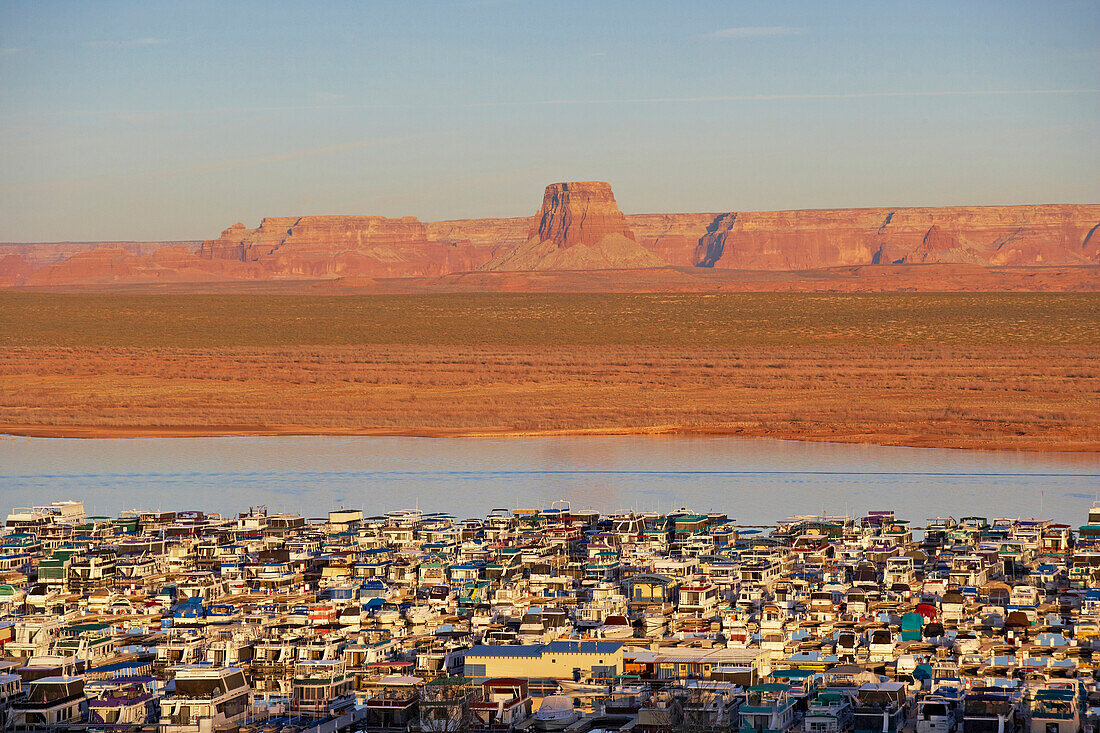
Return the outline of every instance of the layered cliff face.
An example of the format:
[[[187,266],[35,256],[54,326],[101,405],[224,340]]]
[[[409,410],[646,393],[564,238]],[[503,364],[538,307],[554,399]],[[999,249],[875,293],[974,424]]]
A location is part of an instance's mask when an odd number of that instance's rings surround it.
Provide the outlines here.
[[[246,280],[311,280],[345,278],[425,278],[479,270],[570,271],[655,268],[670,265],[705,273],[711,269],[788,271],[872,265],[955,265],[1009,267],[1100,265],[1100,205],[1070,205],[814,210],[704,214],[622,214],[607,183],[579,182],[548,185],[539,212],[533,217],[422,222],[413,217],[347,216],[269,217],[254,229],[238,223],[196,248],[195,243],[127,242],[113,246],[103,243],[0,244],[0,287],[82,284]]]
[[[636,242],[669,264],[677,266],[692,266],[693,251],[698,241],[717,214],[711,213],[692,214],[625,214],[626,226],[634,233]],[[532,228],[537,228],[541,216],[529,217],[474,219],[425,222],[429,239],[453,244],[468,243],[481,252],[486,261],[525,243]]]
[[[486,263],[481,269],[506,271],[628,269],[660,267],[666,264],[662,259],[640,245],[615,201],[610,185],[603,182],[567,182],[547,185],[541,208],[528,233],[528,240]]]
[[[983,259],[980,253],[972,247],[965,246],[954,232],[945,231],[934,223],[926,232],[919,245],[896,262],[903,264],[982,263]],[[876,256],[881,262],[883,249],[881,247]]]
[[[607,236],[621,236],[634,241],[634,236],[616,202],[609,184],[605,182],[563,182],[546,186],[542,205],[537,216],[537,223],[533,225],[528,233],[528,238],[551,243],[562,249],[578,245],[595,246]]]
[[[699,213],[697,214],[639,214],[626,216],[627,223],[635,234],[638,243],[670,265],[684,267],[694,266],[694,250],[700,238],[706,234],[709,225],[713,222],[717,215],[712,213]]]
[[[0,258],[12,255],[22,258],[33,268],[37,269],[58,262],[64,261],[79,253],[98,249],[121,250],[136,256],[149,255],[162,248],[170,246],[180,246],[194,252],[200,245],[202,241],[102,241],[100,242],[72,242],[0,243]]]
[[[122,248],[99,248],[78,252],[68,259],[37,270],[27,276],[22,284],[33,286],[52,287],[76,283],[87,284],[118,284],[168,282],[205,282],[256,279],[264,275],[255,265],[238,262],[201,259],[186,246],[165,246],[149,254],[135,255]]]
[[[239,223],[222,232],[218,239],[204,242],[199,251],[199,258],[256,263],[269,277],[301,277],[322,278],[338,276],[401,277],[434,276],[473,269],[485,259],[468,241],[434,241],[429,238],[425,224],[414,217],[391,218],[371,216],[266,217],[256,229],[250,229]]]
[[[1100,205],[1046,205],[1034,206],[811,210],[804,211],[729,213],[716,217],[695,249],[693,262],[696,266],[756,270],[796,270],[867,264],[927,264],[968,263],[1001,266],[1098,264],[1097,244],[1085,242],[1090,230],[1100,221]]]
[[[485,261],[509,250],[527,241],[529,231],[534,221],[534,217],[517,217],[513,218],[494,218],[454,220],[424,223],[430,240],[453,245],[467,244],[483,254]]]
[[[20,256],[15,254],[0,255],[0,287],[20,285],[24,284],[33,272],[34,268],[27,260]]]

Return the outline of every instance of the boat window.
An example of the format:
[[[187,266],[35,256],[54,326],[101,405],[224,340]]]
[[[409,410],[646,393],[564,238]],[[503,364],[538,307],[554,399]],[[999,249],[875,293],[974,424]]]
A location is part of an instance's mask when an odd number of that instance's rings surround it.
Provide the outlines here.
[[[210,678],[184,679],[177,678],[175,681],[177,697],[208,697],[220,695],[222,692],[222,680],[215,677]]]
[[[933,716],[942,716],[946,715],[946,706],[943,704],[927,704],[923,706],[922,711],[923,720],[928,720]]]

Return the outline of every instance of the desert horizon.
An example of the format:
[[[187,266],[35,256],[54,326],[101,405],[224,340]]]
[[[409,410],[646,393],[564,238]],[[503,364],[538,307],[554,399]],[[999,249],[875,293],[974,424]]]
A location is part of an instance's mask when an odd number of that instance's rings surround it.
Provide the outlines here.
[[[0,731],[143,733],[1100,733],[1100,2],[769,0],[233,0],[0,0],[0,637]]]
[[[824,271],[840,267],[939,265],[973,266],[970,284],[943,282],[942,288],[996,289],[1001,268],[1094,267],[1100,264],[1100,205],[964,206],[796,210],[710,214],[622,214],[608,183],[588,181],[548,184],[541,209],[532,217],[434,221],[361,215],[265,217],[255,229],[238,222],[222,231],[219,237],[199,242],[0,243],[0,287],[49,287],[167,282],[206,282],[260,280],[330,280],[432,278],[445,290],[447,276],[475,272],[581,272],[591,270],[647,270],[677,268],[686,275],[696,270],[791,272]],[[1096,289],[1095,272],[1086,269],[1056,278],[1057,284],[1034,280],[1033,289]],[[619,289],[659,289],[662,284],[627,275]],[[893,287],[927,289],[918,269]],[[1021,289],[1017,278],[1007,276],[999,287],[1008,290]],[[505,280],[485,279],[483,287],[508,289]],[[707,280],[680,287],[704,291]],[[759,279],[757,287],[781,287]]]
[[[1079,397],[1097,392],[1100,325],[1100,205],[862,209],[685,215],[624,215],[605,181],[550,183],[535,217],[439,222],[372,216],[265,217],[255,229],[237,223],[196,247],[42,248],[60,260],[33,268],[17,253],[0,258],[10,286],[0,296],[0,314],[20,328],[0,331],[5,385],[0,390],[0,431],[15,435],[88,438],[240,435],[393,435],[441,437],[623,435],[727,435],[866,444],[1034,451],[1100,452],[1100,411]],[[1021,330],[1001,310],[1013,311],[1033,325]],[[1047,366],[1043,375],[1028,370],[1036,358]],[[879,385],[865,383],[874,374],[890,375]],[[886,315],[894,325],[885,331],[875,322]]]

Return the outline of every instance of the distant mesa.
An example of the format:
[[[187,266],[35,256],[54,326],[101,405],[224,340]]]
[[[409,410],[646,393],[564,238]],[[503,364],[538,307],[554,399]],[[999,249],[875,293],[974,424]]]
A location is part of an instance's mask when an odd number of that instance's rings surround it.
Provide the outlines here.
[[[327,278],[349,276],[388,277],[427,277],[472,270],[487,258],[478,255],[476,247],[466,241],[440,241],[430,238],[426,225],[415,217],[390,218],[378,216],[304,216],[300,217],[270,217],[263,219],[259,227],[250,229],[238,223],[223,231],[217,239],[203,242],[198,253],[198,258],[244,263],[252,278]]]
[[[103,241],[99,242],[76,242],[0,243],[0,287],[82,282],[101,274],[102,268],[98,264],[91,269],[82,268],[80,263],[98,256],[88,254],[108,250],[116,252],[123,258],[141,259],[167,247],[180,247],[190,252],[199,246],[199,241]],[[76,266],[67,265],[72,260],[76,260]]]
[[[1096,246],[1088,245],[1088,233],[1100,220],[1100,205],[1033,205],[1011,206],[799,210],[767,212],[732,212],[718,215],[701,236],[694,250],[693,264],[698,267],[744,270],[799,270],[867,265],[978,264],[984,266],[1071,266],[1100,264]]]
[[[604,182],[564,182],[549,184],[545,189],[542,205],[528,235],[530,239],[551,242],[562,249],[577,245],[596,246],[606,236],[620,235],[633,241],[635,237],[618,207],[609,183]]]
[[[625,217],[618,207],[609,184],[605,182],[561,182],[546,186],[542,205],[529,232],[527,241],[482,265],[481,270],[499,271],[641,269],[667,266],[664,260],[638,243]]]
[[[254,229],[238,222],[204,242],[110,242],[0,243],[0,287],[62,287],[74,285],[328,281],[383,287],[401,287],[387,281],[452,276],[488,289],[524,289],[556,273],[606,271],[590,283],[639,282],[648,277],[656,287],[709,287],[730,275],[718,271],[810,271],[843,268],[866,275],[875,265],[921,272],[919,278],[944,278],[951,268],[1079,268],[1073,279],[1085,289],[1100,290],[1100,205],[1047,205],[833,209],[750,212],[623,214],[607,182],[564,182],[547,185],[540,209],[534,217],[494,218],[425,222],[417,218],[354,215],[266,217]]]

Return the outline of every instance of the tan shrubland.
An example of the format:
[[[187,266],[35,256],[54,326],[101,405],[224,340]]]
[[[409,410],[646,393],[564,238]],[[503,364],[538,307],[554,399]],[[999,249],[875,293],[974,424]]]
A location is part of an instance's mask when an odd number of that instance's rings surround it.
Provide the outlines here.
[[[585,294],[571,295],[478,294],[366,296],[38,294],[0,293],[0,426],[11,433],[80,435],[278,433],[498,434],[560,432],[703,432],[893,444],[1045,450],[1100,450],[1100,294]]]

